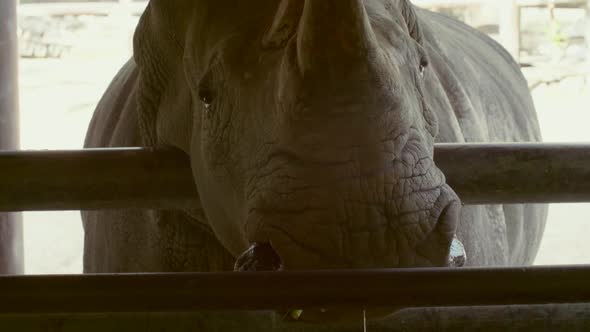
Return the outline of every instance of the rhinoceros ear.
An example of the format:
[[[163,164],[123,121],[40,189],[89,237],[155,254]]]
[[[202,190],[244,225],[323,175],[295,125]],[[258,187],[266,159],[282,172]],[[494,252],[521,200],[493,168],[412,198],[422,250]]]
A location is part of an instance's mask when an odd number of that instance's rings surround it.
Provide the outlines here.
[[[418,43],[422,44],[423,38],[422,32],[420,28],[417,15],[415,11],[414,5],[413,5],[407,0],[400,0],[400,5],[403,17],[404,17],[409,32],[411,37],[417,41]]]
[[[195,1],[187,0],[151,0],[148,5],[140,21],[135,35],[140,35],[147,38],[152,37],[151,43],[155,42],[161,44],[165,44],[176,43],[168,46],[181,47],[184,43],[184,34],[186,33],[187,27],[195,5]]]
[[[195,0],[151,0],[141,18],[134,35],[134,59],[139,71],[137,100],[140,128],[144,146],[152,146],[157,144],[156,121],[157,115],[163,94],[169,85],[170,81],[178,71],[178,66],[182,64],[182,58],[185,36],[190,18],[194,11]]]

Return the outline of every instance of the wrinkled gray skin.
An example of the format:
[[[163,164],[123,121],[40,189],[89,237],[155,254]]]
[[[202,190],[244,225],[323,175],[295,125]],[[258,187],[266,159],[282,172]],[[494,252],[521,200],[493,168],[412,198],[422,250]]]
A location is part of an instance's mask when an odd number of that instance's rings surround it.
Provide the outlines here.
[[[540,141],[540,135],[532,100],[521,72],[508,53],[488,37],[452,19],[413,7],[406,0],[263,0],[255,1],[221,0],[152,0],[135,34],[134,60],[129,61],[116,77],[97,108],[86,139],[86,147],[172,145],[188,153],[200,199],[184,211],[143,210],[83,212],[85,235],[84,272],[181,271],[208,271],[231,270],[237,257],[253,243],[269,243],[279,256],[285,269],[357,268],[428,266],[445,266],[453,235],[465,245],[469,265],[516,265],[533,263],[546,220],[546,206],[535,205],[463,207],[432,160],[434,142],[477,142]]]

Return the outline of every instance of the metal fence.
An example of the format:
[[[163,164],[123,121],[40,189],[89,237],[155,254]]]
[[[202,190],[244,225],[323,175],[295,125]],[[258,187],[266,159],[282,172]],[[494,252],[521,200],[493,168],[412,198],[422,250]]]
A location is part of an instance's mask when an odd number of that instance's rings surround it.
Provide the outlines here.
[[[410,269],[366,271],[289,272],[273,273],[214,273],[61,276],[30,277],[16,276],[0,277],[0,312],[17,313],[196,310],[201,309],[280,309],[284,307],[328,306],[332,305],[357,307],[388,306],[401,307],[590,302],[590,267],[576,267],[479,268],[471,269]],[[28,151],[0,152],[0,211],[142,208],[181,208],[197,198],[188,158],[182,151],[167,149],[123,148],[73,151]],[[435,161],[447,176],[449,184],[455,189],[466,204],[571,202],[590,201],[590,145],[530,144],[436,144]],[[345,285],[357,285],[353,290]]]

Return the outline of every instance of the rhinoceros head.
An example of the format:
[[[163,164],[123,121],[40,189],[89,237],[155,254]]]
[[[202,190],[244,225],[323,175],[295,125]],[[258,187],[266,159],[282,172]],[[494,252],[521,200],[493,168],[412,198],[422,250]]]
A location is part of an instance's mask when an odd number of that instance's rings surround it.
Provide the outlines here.
[[[425,101],[425,81],[428,77],[427,59],[416,14],[409,2],[400,0],[265,0],[256,1],[218,0],[183,1],[153,0],[142,24],[158,27],[159,47],[142,46],[141,29],[136,37],[136,59],[144,76],[162,77],[144,86],[145,91],[167,90],[157,98],[145,95],[140,105],[159,104],[154,116],[156,141],[179,146],[189,153],[201,203],[209,224],[220,241],[236,257],[255,244],[239,262],[238,269],[284,268],[295,269],[400,267],[445,265],[459,218],[460,202],[433,161],[433,147],[437,129],[436,116]],[[156,62],[147,70],[146,61]]]

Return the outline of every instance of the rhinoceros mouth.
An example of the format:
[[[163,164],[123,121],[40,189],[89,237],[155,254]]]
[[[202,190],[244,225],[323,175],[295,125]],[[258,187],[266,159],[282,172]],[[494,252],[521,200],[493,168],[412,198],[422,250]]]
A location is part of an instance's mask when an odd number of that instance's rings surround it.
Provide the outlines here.
[[[269,271],[280,271],[284,268],[279,256],[269,243],[253,243],[236,261],[234,268],[235,271],[240,272]],[[278,312],[285,321],[298,322],[320,322],[349,320],[352,312],[339,310],[329,310],[324,308],[308,310],[295,309]],[[466,262],[466,253],[463,245],[455,236],[450,247],[450,253],[447,267],[452,268],[462,267]],[[376,318],[386,316],[403,308],[382,308],[370,311],[369,315]],[[366,310],[363,310],[363,318],[367,314]]]
[[[236,260],[234,270],[238,272],[273,271],[279,271],[283,270],[283,264],[279,255],[268,242],[255,242]],[[347,311],[322,309],[302,310],[304,309],[294,309],[280,312],[279,313],[285,321],[315,322],[338,321],[347,320],[351,318],[351,313]],[[452,268],[456,268],[464,266],[467,260],[466,252],[462,243],[455,235],[450,246],[447,267]],[[370,316],[376,317],[382,317],[392,313],[402,308],[382,308],[370,312]],[[441,218],[447,218],[448,212],[446,208],[441,215]],[[363,316],[367,312],[363,309]]]
[[[282,271],[284,265],[279,253],[275,250],[270,242],[253,242],[248,249],[241,254],[237,259],[234,266],[234,271],[240,272],[269,271]],[[448,267],[461,267],[465,265],[467,261],[467,256],[464,246],[454,234],[449,244],[448,258],[445,262],[437,259],[440,265]],[[438,220],[439,227],[443,228],[442,233],[445,233],[444,228],[453,223],[453,219],[458,218],[458,214],[459,204],[456,202],[452,202],[442,210]],[[433,241],[438,242],[436,237],[426,240],[425,251],[429,251],[428,248],[430,246],[428,242]],[[436,234],[440,232],[432,232]]]
[[[380,262],[367,263],[362,261],[362,257],[354,261],[348,261],[337,255],[323,256],[321,262],[309,253],[315,254],[315,251],[307,252],[308,248],[298,239],[291,236],[287,231],[275,224],[267,223],[265,232],[261,232],[262,236],[252,236],[249,248],[242,253],[235,262],[234,271],[279,271],[285,269],[291,270],[320,269],[337,268],[341,269],[352,268],[372,268],[403,267],[407,268],[416,267],[460,267],[466,264],[467,259],[464,247],[456,235],[456,225],[460,217],[461,204],[458,200],[441,195],[443,203],[434,204],[444,206],[438,213],[436,220],[415,244],[397,252],[401,258],[397,260],[384,259]],[[416,228],[409,228],[404,230],[400,228],[399,232],[410,232]],[[292,263],[297,257],[302,257],[296,264]],[[310,258],[309,264],[303,260]],[[294,245],[295,250],[291,249],[290,244]],[[387,253],[378,252],[386,256]],[[300,256],[293,256],[298,252]]]
[[[234,266],[234,271],[239,272],[272,271],[279,271],[283,270],[283,264],[279,255],[272,247],[270,243],[263,243],[255,242],[243,253],[237,259]],[[455,268],[458,267],[463,267],[467,261],[467,256],[463,245],[459,239],[455,236],[451,243],[447,267]]]

